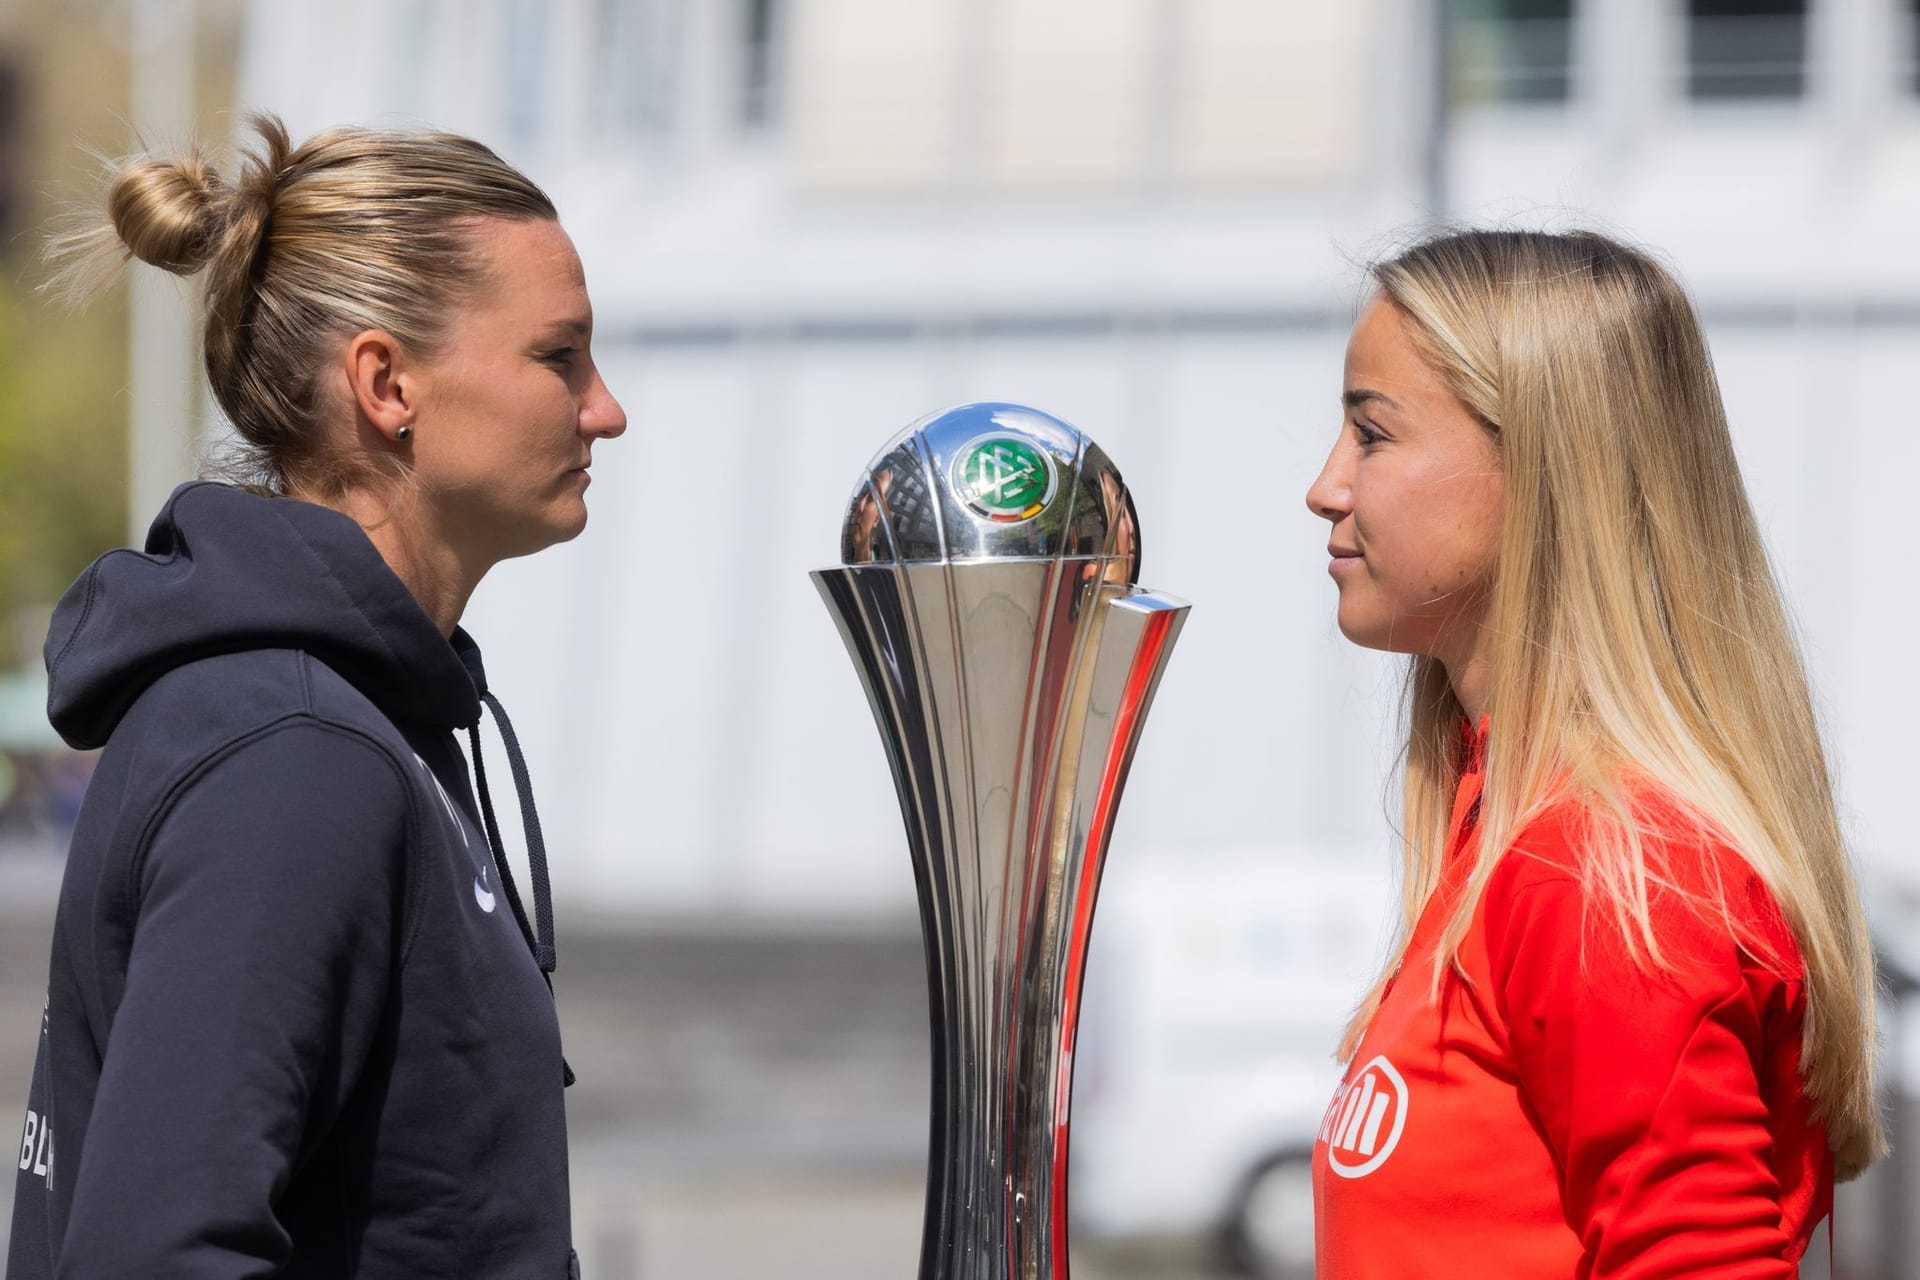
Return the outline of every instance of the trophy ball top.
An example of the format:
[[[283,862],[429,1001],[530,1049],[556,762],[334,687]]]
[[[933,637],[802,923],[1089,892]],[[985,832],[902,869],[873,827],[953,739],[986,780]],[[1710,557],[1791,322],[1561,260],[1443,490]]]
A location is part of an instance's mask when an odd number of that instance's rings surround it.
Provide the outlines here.
[[[843,530],[841,555],[846,565],[943,562],[1070,557],[1116,561],[1111,575],[1137,582],[1140,539],[1132,501],[1116,467],[1099,446],[1074,426],[1037,409],[1010,403],[970,403],[929,414],[900,431],[870,462],[853,493]]]

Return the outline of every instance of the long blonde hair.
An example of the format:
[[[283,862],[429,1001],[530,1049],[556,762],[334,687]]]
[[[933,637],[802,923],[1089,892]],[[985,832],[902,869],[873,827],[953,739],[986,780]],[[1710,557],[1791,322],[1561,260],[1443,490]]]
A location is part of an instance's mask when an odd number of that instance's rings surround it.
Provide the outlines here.
[[[444,339],[458,306],[486,282],[471,231],[479,219],[556,220],[555,206],[540,188],[478,141],[441,132],[338,127],[294,145],[279,118],[259,113],[249,119],[259,145],[229,181],[197,146],[174,160],[141,155],[112,165],[102,212],[89,214],[49,243],[53,288],[77,304],[102,288],[131,256],[180,276],[206,271],[203,347],[210,388],[242,442],[234,477],[271,492],[335,493],[363,476],[364,458],[329,444],[328,419],[338,408],[325,402],[318,374],[332,347],[357,331],[382,328],[419,356],[429,356]]]
[[[1488,612],[1491,722],[1477,851],[1464,895],[1442,933],[1432,979],[1437,986],[1455,960],[1482,890],[1522,825],[1551,803],[1574,799],[1589,813],[1582,871],[1595,901],[1609,907],[1632,952],[1650,964],[1664,963],[1649,915],[1649,889],[1664,880],[1642,851],[1649,788],[1726,840],[1779,903],[1805,966],[1807,1003],[1800,1062],[1808,1097],[1827,1128],[1840,1177],[1852,1177],[1884,1150],[1872,1076],[1875,982],[1871,945],[1843,843],[1806,677],[1739,472],[1706,342],[1690,301],[1673,277],[1646,254],[1598,234],[1468,230],[1441,233],[1371,268],[1374,285],[1408,320],[1423,353],[1498,443],[1504,474],[1504,515]],[[1413,924],[1437,889],[1453,796],[1463,771],[1462,710],[1437,659],[1413,657],[1406,681],[1402,925],[1388,974],[1403,960]],[[1343,1050],[1351,1054],[1380,1000],[1384,976],[1349,1024]],[[1770,962],[1765,940],[1740,935],[1741,944]],[[1704,904],[1737,929],[1726,901]]]

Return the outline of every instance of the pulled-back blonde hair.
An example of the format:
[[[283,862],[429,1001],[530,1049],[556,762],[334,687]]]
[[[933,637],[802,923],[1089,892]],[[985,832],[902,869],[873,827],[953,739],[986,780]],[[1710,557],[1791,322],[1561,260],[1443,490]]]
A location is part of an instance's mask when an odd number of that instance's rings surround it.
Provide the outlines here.
[[[1403,312],[1424,355],[1495,439],[1503,462],[1504,512],[1487,620],[1491,722],[1477,853],[1465,894],[1441,939],[1433,981],[1443,980],[1497,863],[1527,820],[1555,802],[1576,801],[1589,813],[1582,871],[1595,901],[1609,907],[1631,950],[1653,965],[1664,963],[1649,913],[1649,888],[1664,878],[1643,853],[1647,783],[1726,840],[1777,899],[1805,964],[1807,1008],[1800,1062],[1810,1102],[1827,1127],[1840,1177],[1855,1175],[1883,1149],[1872,1075],[1875,981],[1870,940],[1843,844],[1807,681],[1740,474],[1703,332],[1683,288],[1650,256],[1599,234],[1468,230],[1438,234],[1371,268],[1377,292]],[[1464,768],[1463,710],[1438,659],[1416,655],[1407,676],[1402,924],[1389,974],[1403,957],[1414,921],[1438,888],[1453,796]],[[1384,977],[1349,1024],[1344,1048],[1351,1053],[1379,1001]],[[1740,934],[1739,941],[1768,962],[1766,941]],[[1725,901],[1702,904],[1732,926]]]
[[[77,303],[101,289],[131,256],[180,276],[206,270],[203,357],[214,396],[243,443],[238,462],[243,477],[272,492],[335,493],[361,473],[360,459],[330,445],[319,373],[335,346],[357,331],[383,329],[416,355],[430,356],[444,338],[456,306],[484,283],[483,265],[470,232],[479,219],[554,220],[557,210],[543,191],[481,143],[449,133],[344,127],[327,130],[295,148],[279,118],[258,113],[249,118],[259,143],[230,182],[197,146],[177,160],[141,156],[116,164],[106,192],[105,210],[51,240],[55,288]]]

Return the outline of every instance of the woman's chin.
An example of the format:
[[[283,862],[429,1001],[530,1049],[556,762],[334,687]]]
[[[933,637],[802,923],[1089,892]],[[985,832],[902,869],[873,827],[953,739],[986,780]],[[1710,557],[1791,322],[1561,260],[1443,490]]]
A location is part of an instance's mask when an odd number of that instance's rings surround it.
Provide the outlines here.
[[[517,523],[508,538],[495,540],[492,557],[493,562],[527,557],[578,537],[587,525],[587,514],[584,503],[577,502],[568,507],[558,507],[547,512],[539,519]]]
[[[550,508],[542,525],[541,533],[544,538],[543,547],[573,540],[583,532],[588,522],[588,512],[584,494],[577,493],[564,496]]]
[[[1387,649],[1385,642],[1392,628],[1380,624],[1379,620],[1352,606],[1348,600],[1343,596],[1336,618],[1338,627],[1342,635],[1350,642],[1361,647],[1375,649]]]
[[[579,536],[587,527],[589,516],[584,500],[577,500],[569,509],[563,512],[557,526],[556,542],[570,541]]]

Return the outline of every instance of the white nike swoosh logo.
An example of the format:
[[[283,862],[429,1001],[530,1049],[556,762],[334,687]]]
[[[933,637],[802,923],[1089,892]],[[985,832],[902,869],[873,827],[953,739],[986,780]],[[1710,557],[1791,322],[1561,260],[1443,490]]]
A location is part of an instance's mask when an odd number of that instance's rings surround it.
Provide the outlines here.
[[[491,914],[495,909],[496,902],[494,894],[487,888],[482,877],[477,874],[472,884],[475,898],[482,910]]]

